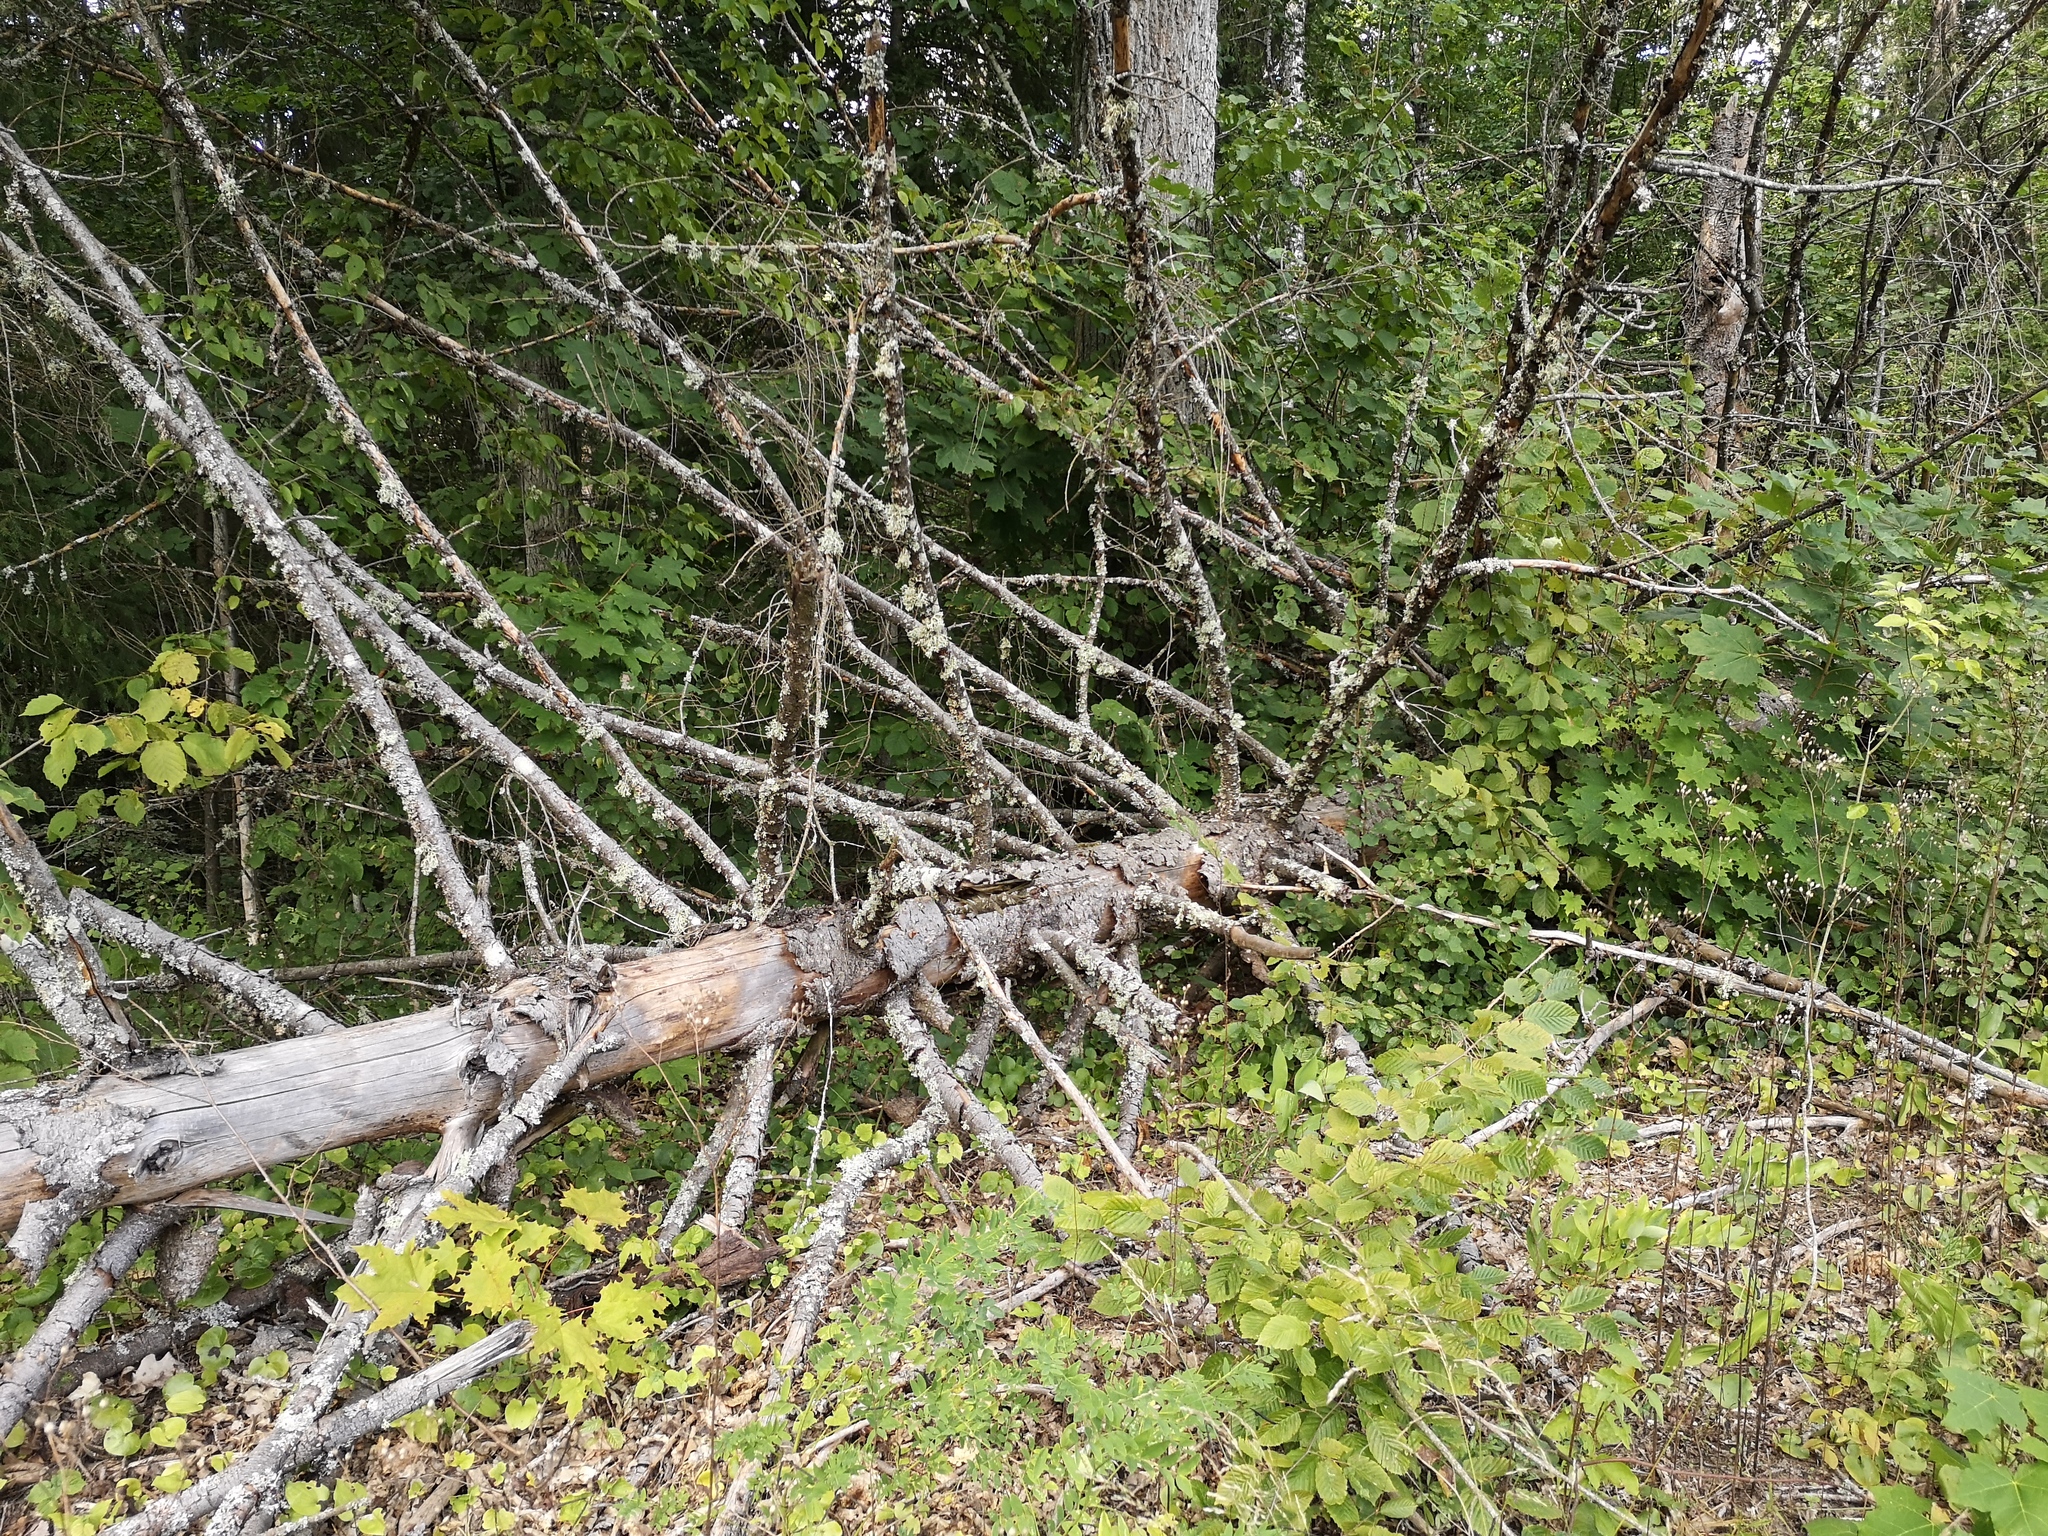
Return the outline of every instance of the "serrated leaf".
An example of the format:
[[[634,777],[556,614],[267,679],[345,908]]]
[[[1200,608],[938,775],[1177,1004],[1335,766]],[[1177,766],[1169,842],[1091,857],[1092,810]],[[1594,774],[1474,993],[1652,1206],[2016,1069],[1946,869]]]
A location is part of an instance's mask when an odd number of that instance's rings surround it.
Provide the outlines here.
[[[30,701],[21,712],[23,717],[32,718],[47,714],[62,705],[64,701],[61,695],[49,693],[38,696]]]
[[[602,1337],[635,1344],[649,1335],[665,1310],[666,1300],[659,1291],[642,1287],[628,1279],[620,1278],[606,1285],[590,1312],[591,1325]]]
[[[596,1226],[616,1227],[626,1225],[632,1218],[618,1191],[584,1188],[571,1188],[561,1198],[565,1208]]]
[[[1549,1051],[1554,1039],[1553,1034],[1525,1015],[1502,1023],[1495,1033],[1502,1047],[1520,1054],[1539,1057]]]
[[[1387,1420],[1375,1417],[1364,1420],[1362,1430],[1372,1457],[1383,1466],[1398,1474],[1407,1469],[1412,1456],[1402,1429]]]
[[[126,754],[137,752],[148,742],[148,736],[144,723],[137,716],[123,714],[106,717],[102,724],[114,750],[119,753]]]
[[[1255,1341],[1261,1347],[1284,1351],[1304,1347],[1312,1340],[1313,1332],[1309,1321],[1289,1313],[1284,1312],[1275,1314],[1266,1320]]]
[[[157,657],[153,670],[169,684],[174,687],[188,686],[199,680],[200,666],[197,657],[182,648],[162,653]]]
[[[1873,1492],[1874,1508],[1863,1520],[1818,1519],[1807,1523],[1808,1536],[1940,1536],[1944,1528],[1929,1520],[1931,1501],[1905,1488],[1884,1485]]]
[[[365,1245],[357,1250],[367,1269],[349,1282],[348,1299],[354,1310],[377,1310],[370,1329],[377,1332],[406,1320],[426,1322],[440,1301],[434,1286],[439,1267],[430,1251],[416,1248],[400,1253],[378,1245]]]
[[[1369,1090],[1362,1087],[1345,1084],[1332,1089],[1329,1101],[1348,1114],[1362,1120],[1371,1118],[1377,1114],[1380,1106],[1377,1097]]]
[[[196,732],[185,737],[182,743],[183,750],[202,774],[212,777],[220,776],[230,771],[229,756],[225,742]]]
[[[1315,1464],[1315,1481],[1317,1496],[1327,1505],[1335,1505],[1346,1500],[1349,1495],[1349,1483],[1342,1463],[1328,1458],[1318,1457]]]
[[[1942,1376],[1949,1389],[1949,1401],[1940,1421],[1950,1431],[1988,1438],[1996,1435],[2001,1427],[2025,1429],[2029,1419],[2023,1401],[2013,1388],[1979,1371],[1960,1365],[1943,1366]]]
[[[1964,1466],[1943,1468],[1942,1481],[1953,1502],[1963,1507],[1981,1511],[1990,1517],[1997,1536],[2048,1536],[2048,1465],[2031,1464],[2016,1472],[1984,1454],[1973,1455]]]
[[[1704,617],[1696,628],[1684,632],[1680,638],[1686,650],[1700,659],[1695,675],[1702,680],[1727,682],[1743,688],[1752,687],[1760,681],[1766,654],[1766,642],[1758,632],[1743,623],[1713,617]]]
[[[516,1299],[514,1284],[525,1267],[523,1260],[501,1241],[489,1241],[476,1244],[471,1251],[471,1260],[457,1285],[459,1293],[471,1308],[499,1316],[512,1308]]]
[[[1095,1292],[1089,1306],[1097,1315],[1109,1318],[1126,1318],[1138,1315],[1145,1307],[1144,1296],[1136,1285],[1121,1276],[1115,1276],[1104,1282]]]

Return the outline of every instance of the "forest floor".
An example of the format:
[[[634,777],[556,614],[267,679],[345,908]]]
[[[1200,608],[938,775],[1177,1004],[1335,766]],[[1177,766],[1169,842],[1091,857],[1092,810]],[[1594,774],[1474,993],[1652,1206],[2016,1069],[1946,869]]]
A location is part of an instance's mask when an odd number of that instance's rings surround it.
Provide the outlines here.
[[[366,1536],[551,1529],[614,1533],[707,1530],[738,1456],[766,1461],[760,1528],[787,1531],[1045,1532],[1189,1529],[1207,1514],[1227,1530],[1289,1527],[1256,1471],[1258,1416],[1212,1356],[1252,1357],[1201,1296],[1133,1317],[1100,1317],[1089,1305],[1096,1274],[1063,1269],[1055,1234],[979,1193],[983,1161],[972,1152],[949,1164],[920,1159],[881,1184],[867,1200],[820,1335],[783,1413],[761,1420],[787,1262],[759,1290],[735,1292],[666,1326],[682,1374],[620,1376],[572,1422],[554,1405],[515,1431],[489,1391],[359,1445],[339,1464],[306,1471],[277,1530],[354,1529]],[[1746,1248],[1694,1249],[1622,1281],[1613,1303],[1634,1321],[1629,1342],[1667,1377],[1653,1422],[1615,1449],[1683,1533],[1800,1531],[1807,1518],[1858,1513],[1884,1447],[1914,1432],[1914,1347],[1888,1336],[1902,1274],[1947,1273],[1966,1286],[1994,1273],[2025,1283],[2041,1253],[2007,1199],[2022,1159],[2048,1149],[2034,1114],[1965,1098],[1938,1081],[1864,1069],[1815,1091],[1783,1056],[1739,1052],[1704,1063],[1674,1037],[1610,1046],[1609,1156],[1472,1214],[1479,1258],[1505,1272],[1497,1304],[1532,1303],[1536,1285],[1523,1232],[1561,1201],[1727,1210],[1744,1165],[1767,1192]],[[40,1428],[0,1461],[0,1533],[82,1533],[256,1442],[311,1348],[317,1323],[304,1314],[231,1332],[209,1395],[169,1446],[124,1457],[103,1450],[106,1402],[146,1400],[170,1369],[200,1369],[190,1347],[112,1381],[89,1380],[43,1410]],[[1166,1140],[1200,1126],[1232,1174],[1287,1198],[1291,1181],[1269,1161],[1280,1133],[1256,1106],[1171,1103],[1148,1119],[1139,1163],[1156,1179],[1174,1177]],[[1512,1405],[1531,1429],[1588,1393],[1597,1360],[1524,1349]],[[1087,1131],[1051,1111],[1026,1136],[1047,1165],[1071,1167]],[[1770,1338],[1734,1392],[1712,1364],[1760,1316]],[[17,1497],[30,1484],[58,1492],[31,1508]],[[1818,1118],[1797,1131],[1783,1119],[1798,1108]]]

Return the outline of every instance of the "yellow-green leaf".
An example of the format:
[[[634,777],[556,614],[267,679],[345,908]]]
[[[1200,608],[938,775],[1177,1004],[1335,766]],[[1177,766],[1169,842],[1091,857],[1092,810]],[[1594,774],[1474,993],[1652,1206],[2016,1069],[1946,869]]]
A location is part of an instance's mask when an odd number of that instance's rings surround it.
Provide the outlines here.
[[[471,1261],[457,1286],[463,1298],[472,1308],[493,1314],[501,1314],[513,1307],[515,1300],[514,1283],[525,1266],[523,1260],[501,1241],[488,1241],[477,1244],[471,1251]]]
[[[218,739],[197,733],[185,737],[182,742],[183,750],[200,772],[209,776],[218,776],[231,771],[227,746]]]
[[[633,1281],[621,1278],[606,1285],[590,1312],[590,1321],[601,1336],[634,1344],[648,1336],[664,1310],[664,1298],[658,1291],[638,1286]]]
[[[135,715],[112,715],[101,723],[115,751],[125,754],[138,751],[146,744],[148,737],[144,723]]]
[[[185,754],[175,741],[160,740],[151,742],[144,746],[139,756],[139,765],[144,774],[161,789],[168,791],[178,788],[188,777]]]
[[[415,1248],[402,1253],[376,1245],[365,1245],[357,1251],[369,1270],[350,1281],[349,1303],[356,1311],[376,1309],[371,1331],[383,1330],[405,1320],[424,1322],[430,1318],[439,1300],[434,1284],[438,1267],[431,1252]]]
[[[1504,1022],[1498,1027],[1497,1037],[1503,1047],[1523,1055],[1540,1056],[1548,1051],[1554,1039],[1551,1033],[1525,1016]]]
[[[1266,1321],[1255,1342],[1262,1347],[1280,1350],[1290,1350],[1306,1346],[1312,1338],[1312,1328],[1307,1320],[1285,1312],[1275,1314]]]
[[[595,1225],[616,1227],[625,1225],[632,1219],[620,1194],[616,1191],[580,1188],[572,1188],[563,1195],[562,1202],[565,1208]]]

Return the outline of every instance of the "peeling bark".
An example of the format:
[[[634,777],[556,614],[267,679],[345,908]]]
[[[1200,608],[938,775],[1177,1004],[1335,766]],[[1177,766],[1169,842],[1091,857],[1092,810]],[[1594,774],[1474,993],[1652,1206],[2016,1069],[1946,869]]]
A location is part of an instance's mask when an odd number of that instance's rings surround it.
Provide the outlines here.
[[[1728,433],[1742,397],[1741,345],[1751,313],[1744,282],[1743,208],[1749,192],[1735,177],[1718,176],[1704,182],[1699,226],[1684,312],[1684,334],[1694,377],[1702,394],[1701,464],[1704,473],[1721,466],[1730,445]],[[1716,115],[1709,141],[1708,164],[1747,175],[1756,119],[1756,112],[1732,100]]]
[[[134,1081],[103,1077],[71,1090],[44,1089],[0,1095],[0,1225],[16,1228],[16,1253],[61,1236],[64,1225],[100,1206],[143,1204],[324,1149],[444,1127],[471,1111],[471,1079],[484,1067],[501,1082],[492,1102],[505,1102],[532,1084],[558,1055],[557,1041],[517,1011],[543,983],[529,976],[500,988],[487,1008],[447,1006],[370,1025],[223,1052],[186,1078]],[[894,920],[869,935],[875,915],[848,907],[821,910],[783,926],[762,925],[710,935],[692,947],[618,965],[598,1011],[622,1042],[584,1065],[582,1084],[606,1081],[679,1057],[743,1048],[803,1033],[820,1020],[869,1014],[904,979],[946,984],[963,972],[971,942],[1005,975],[1035,970],[1034,929],[1102,946],[1124,942],[1178,910],[1228,899],[1227,867],[1254,871],[1274,852],[1310,850],[1327,825],[1309,820],[1284,837],[1259,819],[1210,826],[1200,840],[1178,831],[1142,835],[1070,858],[1019,867],[993,890],[974,886],[974,875],[900,865],[880,901],[896,903]]]

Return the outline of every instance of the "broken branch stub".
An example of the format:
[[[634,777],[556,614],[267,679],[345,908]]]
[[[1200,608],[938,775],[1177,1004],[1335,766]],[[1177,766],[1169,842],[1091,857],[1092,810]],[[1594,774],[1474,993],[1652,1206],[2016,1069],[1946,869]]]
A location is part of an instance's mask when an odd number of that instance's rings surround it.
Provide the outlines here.
[[[0,1095],[0,1225],[15,1232],[9,1248],[32,1269],[44,1262],[68,1222],[99,1207],[154,1202],[293,1158],[363,1141],[442,1128],[468,1109],[478,1066],[500,1078],[507,1101],[530,1085],[558,1055],[558,1043],[519,1010],[544,982],[528,976],[501,987],[488,1008],[447,1006],[382,1022],[224,1052],[183,1077],[115,1079]],[[867,1014],[904,978],[944,985],[964,969],[969,942],[1006,975],[1036,969],[1029,936],[1040,929],[1103,944],[1125,941],[1163,904],[1138,899],[1148,889],[1214,906],[1228,895],[1227,868],[1258,868],[1264,857],[1314,838],[1285,836],[1250,818],[1192,835],[1175,829],[1096,846],[1082,856],[1011,867],[999,893],[947,902],[949,872],[897,867],[877,913],[893,900],[893,918],[868,939],[852,906],[824,909],[782,926],[762,924],[709,936],[692,947],[621,964],[597,1006],[600,1019],[622,1042],[585,1063],[584,1083],[605,1081],[680,1057],[741,1048],[805,1032],[815,1020]]]

